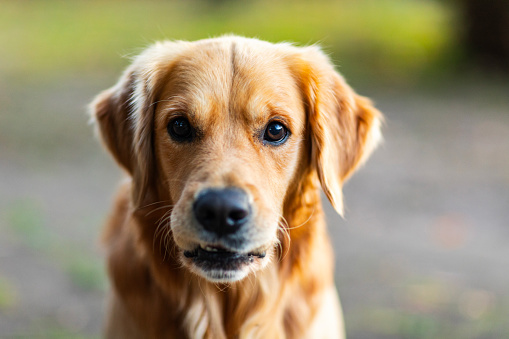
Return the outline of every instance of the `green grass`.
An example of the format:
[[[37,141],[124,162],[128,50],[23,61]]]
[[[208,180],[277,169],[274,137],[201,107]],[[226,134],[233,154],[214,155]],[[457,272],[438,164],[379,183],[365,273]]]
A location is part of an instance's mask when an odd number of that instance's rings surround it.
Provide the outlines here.
[[[192,40],[229,33],[234,33],[274,41],[292,41],[305,44],[318,42],[327,49],[344,73],[401,82],[407,82],[421,75],[438,63],[447,55],[454,37],[452,29],[453,15],[441,2],[416,0],[276,1],[270,0],[248,1],[223,1],[221,5],[212,5],[213,1],[62,1],[51,0],[47,1],[0,1],[0,45],[4,47],[0,57],[0,72],[11,77],[45,78],[63,74],[84,75],[91,71],[98,72],[109,70],[116,73],[128,62],[120,57],[135,53],[153,41],[166,38]]]
[[[89,255],[83,251],[76,251],[70,248],[64,248],[61,253],[66,256],[61,259],[61,264],[64,270],[74,285],[84,290],[106,290],[107,282],[104,265],[100,259]]]
[[[6,209],[7,221],[11,229],[23,244],[36,251],[55,264],[66,274],[74,285],[84,290],[105,290],[107,285],[104,267],[100,258],[86,251],[76,244],[69,240],[63,241],[45,225],[47,218],[43,209],[36,201],[30,200],[21,200],[14,203]],[[4,284],[0,281],[0,308],[2,305],[2,300],[7,305],[11,300],[7,297],[10,295],[8,285]]]
[[[452,339],[475,338],[499,338],[506,337],[509,332],[509,324],[506,318],[509,311],[509,300],[505,298],[497,298],[493,292],[475,289],[452,282],[426,279],[418,279],[390,287],[391,294],[383,297],[388,299],[383,302],[384,307],[359,307],[346,313],[347,328],[350,333],[363,334],[368,337],[419,339],[445,338]]]
[[[17,304],[17,291],[13,284],[4,278],[0,276],[0,310],[11,308]]]
[[[48,248],[51,244],[53,240],[50,233],[47,232],[44,226],[45,220],[44,212],[41,205],[33,200],[28,199],[16,201],[6,208],[7,221],[11,228],[23,241],[28,246],[36,250],[42,250]]]
[[[70,330],[61,325],[56,319],[50,318],[45,318],[43,319],[39,319],[28,324],[25,330],[24,334],[15,335],[8,338],[17,339],[37,338],[40,339],[97,339],[100,337],[86,334],[79,333],[79,331]]]

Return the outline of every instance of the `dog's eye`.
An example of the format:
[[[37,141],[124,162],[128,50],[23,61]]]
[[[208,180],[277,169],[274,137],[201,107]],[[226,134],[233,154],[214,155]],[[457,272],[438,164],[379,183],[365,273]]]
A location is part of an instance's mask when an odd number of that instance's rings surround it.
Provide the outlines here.
[[[168,123],[167,130],[170,136],[176,141],[180,142],[191,141],[194,135],[194,131],[190,123],[187,119],[182,117],[179,117],[172,120]]]
[[[289,133],[288,132],[287,128],[281,123],[277,121],[273,121],[267,125],[266,129],[264,133],[264,140],[272,144],[277,145],[282,144],[287,138]]]

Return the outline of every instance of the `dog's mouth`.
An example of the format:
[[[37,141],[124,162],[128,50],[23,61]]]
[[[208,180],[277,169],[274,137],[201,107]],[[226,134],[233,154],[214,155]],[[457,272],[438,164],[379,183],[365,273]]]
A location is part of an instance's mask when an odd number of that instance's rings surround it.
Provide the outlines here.
[[[245,269],[258,264],[267,256],[267,249],[261,248],[245,253],[232,251],[220,246],[202,245],[191,251],[183,251],[184,257],[191,261],[197,273],[214,282],[231,282],[239,280],[245,277],[249,270]]]
[[[210,268],[225,269],[230,269],[242,264],[247,264],[254,261],[256,258],[263,259],[266,255],[266,251],[262,249],[247,253],[243,253],[231,251],[219,246],[205,246],[201,245],[193,251],[184,251],[184,256],[191,259],[196,264],[200,266],[206,266]]]

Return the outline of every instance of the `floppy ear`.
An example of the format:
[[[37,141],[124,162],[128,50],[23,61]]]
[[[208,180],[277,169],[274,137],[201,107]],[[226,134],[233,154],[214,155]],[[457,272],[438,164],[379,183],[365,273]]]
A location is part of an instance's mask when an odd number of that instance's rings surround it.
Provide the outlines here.
[[[135,206],[140,205],[148,191],[150,178],[149,173],[153,173],[154,167],[152,144],[153,116],[153,110],[149,103],[152,99],[152,95],[145,86],[144,82],[135,67],[131,66],[124,74],[115,86],[100,93],[94,100],[90,106],[92,118],[96,125],[101,139],[118,164],[133,178],[132,198]]]
[[[100,93],[90,105],[91,118],[97,125],[99,134],[105,145],[119,165],[129,173],[133,180],[132,191],[133,205],[141,206],[157,176],[153,147],[154,114],[156,106],[156,99],[163,84],[163,80],[168,76],[177,57],[190,44],[180,41],[166,41],[156,43],[136,57],[115,86]]]
[[[316,169],[322,188],[333,206],[339,214],[343,216],[342,185],[349,177],[368,157],[381,140],[380,126],[383,118],[382,114],[374,108],[369,99],[358,95],[348,86],[344,80],[334,69],[329,60],[319,48],[312,46],[305,49],[301,71],[303,89],[308,111],[309,132],[311,141],[311,154],[312,164]]]
[[[131,114],[131,106],[130,102],[134,92],[134,74],[124,74],[115,86],[100,93],[90,105],[91,116],[100,137],[106,147],[120,166],[132,176],[134,172],[134,168],[135,162],[133,149],[134,131],[134,127],[130,118]]]

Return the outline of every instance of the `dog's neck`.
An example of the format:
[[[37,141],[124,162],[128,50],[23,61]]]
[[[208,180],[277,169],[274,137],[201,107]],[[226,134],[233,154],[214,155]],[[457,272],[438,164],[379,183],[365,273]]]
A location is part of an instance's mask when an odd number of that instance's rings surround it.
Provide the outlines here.
[[[126,237],[130,234],[137,234],[137,239],[119,239],[111,240],[119,243],[110,255],[110,268],[116,291],[126,297],[127,307],[134,309],[144,301],[151,300],[151,307],[165,309],[152,314],[164,315],[163,319],[149,319],[149,314],[140,314],[141,319],[147,318],[147,323],[156,321],[179,337],[229,338],[239,334],[243,337],[255,333],[255,337],[265,337],[263,333],[278,337],[276,333],[286,334],[281,336],[292,337],[291,333],[303,333],[316,311],[317,295],[333,284],[333,257],[327,235],[316,177],[310,175],[296,188],[301,192],[289,196],[297,197],[292,201],[286,201],[284,211],[287,228],[278,235],[281,243],[271,263],[261,271],[253,273],[243,280],[229,285],[211,283],[191,273],[181,265],[171,236],[157,227],[167,211],[154,204],[134,211],[131,220],[126,220],[124,227],[133,227],[137,232],[121,232]],[[125,265],[111,265],[115,260],[130,260],[130,265]],[[320,252],[311,248],[322,248]]]

